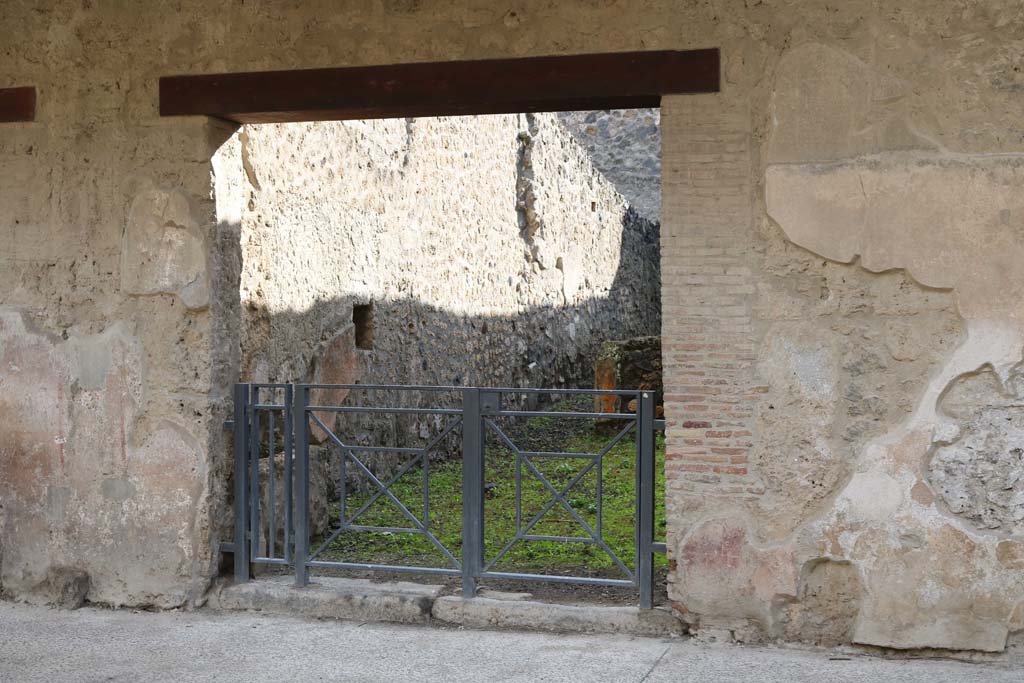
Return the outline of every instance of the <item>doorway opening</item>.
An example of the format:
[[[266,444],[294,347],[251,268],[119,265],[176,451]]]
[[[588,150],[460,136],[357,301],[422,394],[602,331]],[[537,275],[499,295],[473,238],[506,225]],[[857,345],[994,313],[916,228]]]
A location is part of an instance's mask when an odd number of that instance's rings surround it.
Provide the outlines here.
[[[530,145],[537,112],[657,107],[663,94],[719,91],[719,50],[645,52],[330,69],[160,78],[161,115],[205,114],[242,124],[315,121],[334,122],[402,117],[408,129],[409,117],[522,112],[527,123],[525,135],[517,135],[515,208],[523,257],[541,281],[560,282],[561,306],[537,294],[546,288],[515,288],[516,295],[525,295],[539,318],[563,311],[576,295],[589,293],[595,282],[582,274],[579,264],[592,264],[601,247],[579,239],[573,242],[578,251],[551,249],[550,233],[538,219],[550,205],[552,195],[564,200],[565,192],[537,193],[535,158]],[[319,277],[304,277],[309,289],[291,288],[295,298],[272,310],[246,298],[246,281],[238,290],[255,325],[243,325],[239,333],[240,348],[274,347],[273,339],[284,329],[300,342],[278,357],[285,362],[276,365],[270,358],[244,370],[256,377],[283,369],[285,376],[340,377],[357,375],[360,367],[346,350],[355,347],[356,321],[354,307],[345,311],[347,327],[338,328],[331,320],[330,311],[337,308],[328,290],[318,291]],[[500,306],[481,315],[470,310],[475,291],[467,288],[445,311],[408,305],[405,310],[420,313],[403,322],[407,333],[429,328],[438,313],[461,323],[446,332],[464,331],[467,324],[477,335],[499,341],[472,357],[459,334],[445,334],[449,355],[462,355],[464,365],[479,374],[501,366],[502,345],[518,342],[517,353],[530,359],[522,372],[551,371],[543,363],[572,356],[577,339],[590,337],[593,330],[582,318],[561,326],[555,319],[537,325],[537,335],[523,335],[516,325],[521,309],[511,316]],[[242,222],[243,206],[253,212],[259,202],[247,201],[247,185],[235,180],[242,175],[259,190],[262,178],[281,179],[280,173],[261,174],[253,163],[255,146],[250,131],[244,130],[221,149],[216,158],[218,214],[224,226]],[[253,482],[253,499],[259,482],[259,468],[266,464],[270,473],[277,471],[276,429],[257,426],[251,434],[235,440],[236,474],[246,472],[245,461],[239,466],[238,451],[253,446],[254,475],[234,479],[236,499]],[[321,249],[295,249],[298,244],[279,244],[260,238],[242,241],[242,248],[286,246],[279,253],[298,255],[289,273],[316,273],[319,263],[311,256]],[[331,147],[325,146],[318,157],[278,156],[277,161],[301,162],[302,168],[283,183],[293,189],[311,186],[305,178],[333,165],[327,163]],[[365,384],[337,382],[307,385],[316,407],[341,404]],[[412,158],[394,154],[394,144],[382,155],[371,154],[345,173],[356,180]],[[390,319],[380,304],[387,299],[368,296],[364,293],[350,301],[353,307],[374,300],[374,348],[359,350],[365,360],[381,352],[383,321]],[[391,422],[391,432],[430,437],[440,426],[408,418],[418,410],[400,408],[400,416]],[[594,416],[616,415],[605,410],[636,410],[631,401],[609,398],[610,390],[595,400]],[[444,198],[412,197],[405,207],[452,206],[458,190],[452,186]],[[461,271],[468,272],[468,259],[457,257],[435,264],[445,282]],[[343,215],[329,210],[321,195],[306,205],[306,219]],[[551,418],[541,410],[537,392],[523,392],[522,405],[531,418]],[[247,529],[245,519],[235,518],[235,539],[253,533],[253,553],[259,553],[258,528]],[[253,278],[255,297],[273,300],[269,278]],[[420,237],[418,255],[438,255],[438,241]],[[431,362],[392,365],[406,373],[430,371]],[[408,251],[410,242],[378,251],[372,261],[380,266],[381,256]],[[436,369],[454,377],[456,386],[466,386],[467,380],[442,362]],[[567,386],[580,374],[572,368],[558,375],[558,386]],[[506,280],[500,277],[485,280],[488,293],[506,288]],[[244,543],[235,552],[235,568],[247,564]],[[600,198],[588,198],[590,214],[602,215]],[[579,503],[563,500],[578,478],[554,496],[570,507]],[[352,280],[350,284],[368,292],[378,283]],[[263,463],[260,446],[265,433],[271,438]],[[605,362],[606,377],[618,378],[617,367]],[[580,540],[552,535],[537,543]],[[665,544],[648,540],[645,547],[664,552]],[[422,357],[423,342],[405,344]],[[316,340],[317,353],[303,346],[302,340]],[[231,292],[221,292],[228,311],[232,308]],[[301,231],[278,231],[302,241]],[[633,353],[610,352],[611,358],[634,357]],[[350,251],[358,253],[364,242],[352,241]],[[484,265],[507,263],[508,259],[496,257]],[[617,321],[635,313],[635,306],[630,306]],[[373,136],[355,133],[361,140],[372,143]],[[270,390],[290,392],[295,384]],[[619,229],[620,238],[638,232]],[[488,415],[503,408],[488,406]],[[580,188],[581,184],[568,183],[564,188]],[[372,200],[359,207],[372,210]],[[449,227],[460,227],[457,221],[448,221]],[[333,429],[320,422],[322,432]],[[312,293],[312,304],[302,299]],[[619,251],[629,252],[624,241]],[[440,292],[430,292],[429,302]],[[518,386],[532,386],[525,380]]]
[[[567,414],[636,414],[637,400],[615,391],[641,389],[660,394],[659,134],[657,109],[245,125],[221,151],[235,158],[241,200],[241,380],[263,385],[311,383],[313,405],[393,407],[405,411],[458,408],[461,393],[435,388],[473,386],[547,391],[506,391],[504,408],[525,413],[494,415],[485,464],[485,526],[495,574],[570,575],[611,582],[637,552],[635,533],[637,489],[635,433],[624,439],[614,418],[588,420]],[[462,434],[434,413],[321,412],[309,431],[312,459],[309,534],[319,561],[381,566],[438,565],[449,548],[457,555],[462,543]],[[266,450],[256,468],[263,521],[286,501],[284,415],[274,426],[260,425]],[[401,534],[407,511],[429,507],[432,532]],[[583,592],[607,600],[635,600],[633,593],[585,583]],[[404,455],[430,443],[429,462],[412,463]],[[585,457],[526,456],[522,453],[601,455],[597,468]],[[371,449],[343,467],[346,446]],[[581,588],[557,583],[548,591],[576,597]],[[656,527],[664,531],[663,495],[658,496]],[[264,528],[263,548],[285,542]],[[583,388],[606,390],[600,395],[572,393]],[[658,436],[656,452],[663,459],[663,440]],[[367,385],[394,387],[366,392]],[[521,534],[519,546],[503,548]]]

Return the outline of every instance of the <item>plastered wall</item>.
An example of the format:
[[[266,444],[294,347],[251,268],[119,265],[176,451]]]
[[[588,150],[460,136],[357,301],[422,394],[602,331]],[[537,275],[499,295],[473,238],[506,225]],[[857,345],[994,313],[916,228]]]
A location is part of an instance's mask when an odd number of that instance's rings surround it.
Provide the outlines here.
[[[4,4],[0,12],[4,85],[36,84],[41,95],[38,122],[0,129],[0,304],[4,317],[0,406],[4,590],[24,596],[53,563],[88,565],[99,600],[174,604],[201,595],[214,564],[211,492],[224,472],[216,443],[231,360],[232,316],[202,306],[203,272],[214,286],[240,267],[210,195],[211,155],[227,134],[209,122],[157,118],[156,77],[166,74],[639,49],[721,47],[724,87],[719,95],[665,97],[662,109],[662,254],[671,599],[696,628],[725,630],[742,639],[779,638],[897,647],[999,650],[1024,624],[1017,450],[1021,359],[1021,48],[1024,7],[1012,0],[884,3],[593,1],[583,3],[382,1],[371,3],[178,4],[140,7],[97,3]],[[167,233],[163,258],[182,274],[166,281],[154,269],[123,262],[126,246]],[[116,395],[125,407],[124,470],[113,469],[122,455]],[[80,352],[91,343],[111,353],[109,367]]]
[[[747,44],[724,68],[728,86],[719,97],[673,98],[663,104],[664,291],[689,292],[689,300],[665,294],[666,413],[675,417],[669,456],[670,553],[675,566],[670,593],[694,624],[745,640],[772,638],[904,648],[1001,649],[1022,626],[1021,549],[1020,368],[1021,188],[1020,123],[1010,113],[1021,86],[1014,64],[1022,38],[1021,8],[991,3],[916,13],[916,7],[868,10],[867,16],[837,15],[818,25],[811,10],[771,54]],[[766,68],[755,82],[744,67],[764,61]]]

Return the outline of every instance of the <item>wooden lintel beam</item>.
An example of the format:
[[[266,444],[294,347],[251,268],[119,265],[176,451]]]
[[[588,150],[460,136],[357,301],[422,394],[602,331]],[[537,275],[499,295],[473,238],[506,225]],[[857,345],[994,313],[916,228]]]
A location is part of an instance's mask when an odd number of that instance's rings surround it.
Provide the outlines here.
[[[681,51],[658,51],[406,64],[283,71],[169,76],[160,78],[160,115],[206,115],[243,123],[356,119],[602,109],[658,106],[662,95],[719,91],[719,50],[713,48]]]
[[[0,88],[0,122],[30,122],[35,120],[36,98],[36,89],[32,86],[24,87]]]

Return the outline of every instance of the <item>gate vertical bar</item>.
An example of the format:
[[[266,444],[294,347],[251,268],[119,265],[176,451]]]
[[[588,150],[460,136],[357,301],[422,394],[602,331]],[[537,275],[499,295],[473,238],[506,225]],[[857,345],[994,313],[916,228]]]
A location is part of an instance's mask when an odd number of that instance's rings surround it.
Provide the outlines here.
[[[234,388],[233,437],[234,465],[234,581],[241,583],[249,580],[249,556],[247,538],[248,501],[247,462],[248,412],[249,384],[237,383]]]
[[[483,443],[480,392],[480,388],[465,388],[463,392],[463,433],[462,437],[463,457],[463,522],[462,571],[463,598],[474,598],[476,591],[476,580],[483,569],[484,537],[483,522],[483,487],[484,483],[483,460]]]
[[[637,509],[638,541],[637,577],[639,585],[641,609],[653,608],[653,555],[654,521],[655,469],[654,444],[654,396],[652,392],[641,392],[639,404],[638,423],[639,457],[639,480]]]
[[[260,413],[257,407],[260,400],[260,389],[258,385],[250,385],[250,408],[248,412],[250,433],[249,442],[249,533],[250,561],[254,561],[259,557],[261,528],[259,511],[260,505],[259,477],[260,441]]]
[[[284,430],[285,452],[284,461],[285,511],[284,546],[285,560],[288,564],[292,561],[293,513],[293,496],[294,488],[293,484],[292,465],[294,459],[293,446],[292,412],[293,392],[293,385],[286,385],[283,404],[285,421]]]
[[[296,529],[294,544],[295,586],[304,586],[308,585],[309,503],[309,448],[307,407],[308,403],[308,387],[301,385],[295,385],[293,391],[293,414],[292,421],[294,432],[295,469],[297,492],[294,519]]]
[[[266,544],[268,557],[274,557],[277,532],[275,484],[276,475],[275,442],[275,427],[274,410],[269,410],[268,415],[268,428],[269,454],[267,483],[268,489],[268,503],[267,507],[268,527]]]

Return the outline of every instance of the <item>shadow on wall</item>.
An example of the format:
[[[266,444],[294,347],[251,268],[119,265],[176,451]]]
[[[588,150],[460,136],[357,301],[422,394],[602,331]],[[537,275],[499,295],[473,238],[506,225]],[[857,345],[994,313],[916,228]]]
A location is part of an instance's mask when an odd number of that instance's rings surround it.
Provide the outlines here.
[[[369,301],[353,293],[318,302],[308,310],[288,310],[274,313],[262,308],[248,308],[250,350],[242,348],[242,381],[308,382],[330,384],[381,384],[528,387],[593,387],[596,355],[605,340],[660,334],[660,280],[658,226],[639,219],[631,211],[623,218],[623,248],[635,257],[621,260],[619,270],[604,295],[585,298],[564,306],[522,307],[517,315],[453,312],[411,297],[392,300]],[[362,420],[347,414],[344,430],[365,445],[404,445],[414,443],[437,427],[429,416],[406,415]],[[428,392],[382,392],[357,392],[347,403],[402,407],[448,407],[455,397]],[[298,350],[271,341],[291,335],[303,329],[308,343]],[[337,391],[316,398],[340,404],[349,393]],[[267,377],[265,367],[292,368],[292,373]],[[313,438],[321,442],[325,436],[314,430]]]
[[[586,388],[594,385],[594,364],[603,341],[661,334],[659,225],[642,220],[631,210],[623,217],[622,246],[638,258],[623,259],[607,293],[562,306],[525,307],[515,315],[452,312],[413,298],[367,302],[355,293],[320,301],[307,310],[288,310],[272,313],[263,308],[249,308],[250,341],[256,336],[265,342],[277,337],[276,331],[306,330],[317,341],[297,353],[292,366],[306,369],[293,375],[272,377],[272,381],[335,384],[402,384],[415,385]],[[317,415],[345,441],[374,446],[420,446],[445,426],[440,416],[419,414],[375,415],[344,413],[321,413]],[[457,393],[402,391],[335,391],[314,392],[313,403],[323,405],[370,405],[382,407],[452,407],[460,400]],[[363,453],[360,458],[378,477],[389,477],[402,465],[387,453]],[[263,355],[242,350],[241,381],[253,381]],[[224,477],[226,507],[222,508],[222,538],[230,537],[232,476]],[[327,445],[328,436],[315,425],[310,431],[311,442]],[[536,408],[537,395],[523,395],[521,407]],[[358,488],[369,484],[351,468],[350,481]],[[293,350],[268,344],[257,348],[287,355]],[[449,438],[435,453],[443,457],[445,448],[458,448]],[[230,456],[223,457],[230,474]],[[275,443],[284,443],[280,432]]]
[[[252,331],[242,347],[242,378],[254,380],[464,385],[591,386],[594,354],[603,340],[660,334],[660,275],[657,225],[637,220],[631,212],[623,222],[623,250],[636,256],[622,262],[609,288],[602,294],[562,305],[522,306],[516,315],[454,312],[413,297],[376,301],[354,292],[318,301],[310,309],[273,312],[251,305],[246,312]],[[289,348],[275,341],[302,330],[306,343],[302,348]],[[575,275],[554,268],[556,286]],[[352,370],[334,369],[346,357],[356,358]],[[471,307],[485,308],[489,302],[465,302]]]
[[[552,114],[247,126],[218,153],[226,162],[218,177],[218,198],[232,196],[241,229],[241,376],[257,381],[351,381],[415,384],[566,384],[591,375],[587,360],[603,339],[655,333],[660,327],[658,226],[637,215]],[[373,306],[374,347],[353,358],[354,306]]]
[[[242,381],[475,386],[571,387],[593,385],[593,364],[602,341],[660,333],[660,228],[632,210],[552,115],[502,116],[246,126],[223,145],[215,158],[216,197],[223,238],[217,286],[229,348],[221,348],[225,366],[233,363]],[[440,426],[414,415],[359,417],[346,414],[346,424],[335,426],[358,444],[384,446],[418,445]],[[437,394],[404,392],[399,396],[382,393],[348,399],[395,407],[439,406]],[[341,391],[324,402],[339,404],[348,397]],[[367,463],[386,475],[388,462]],[[321,442],[327,435],[313,429],[311,436]]]

